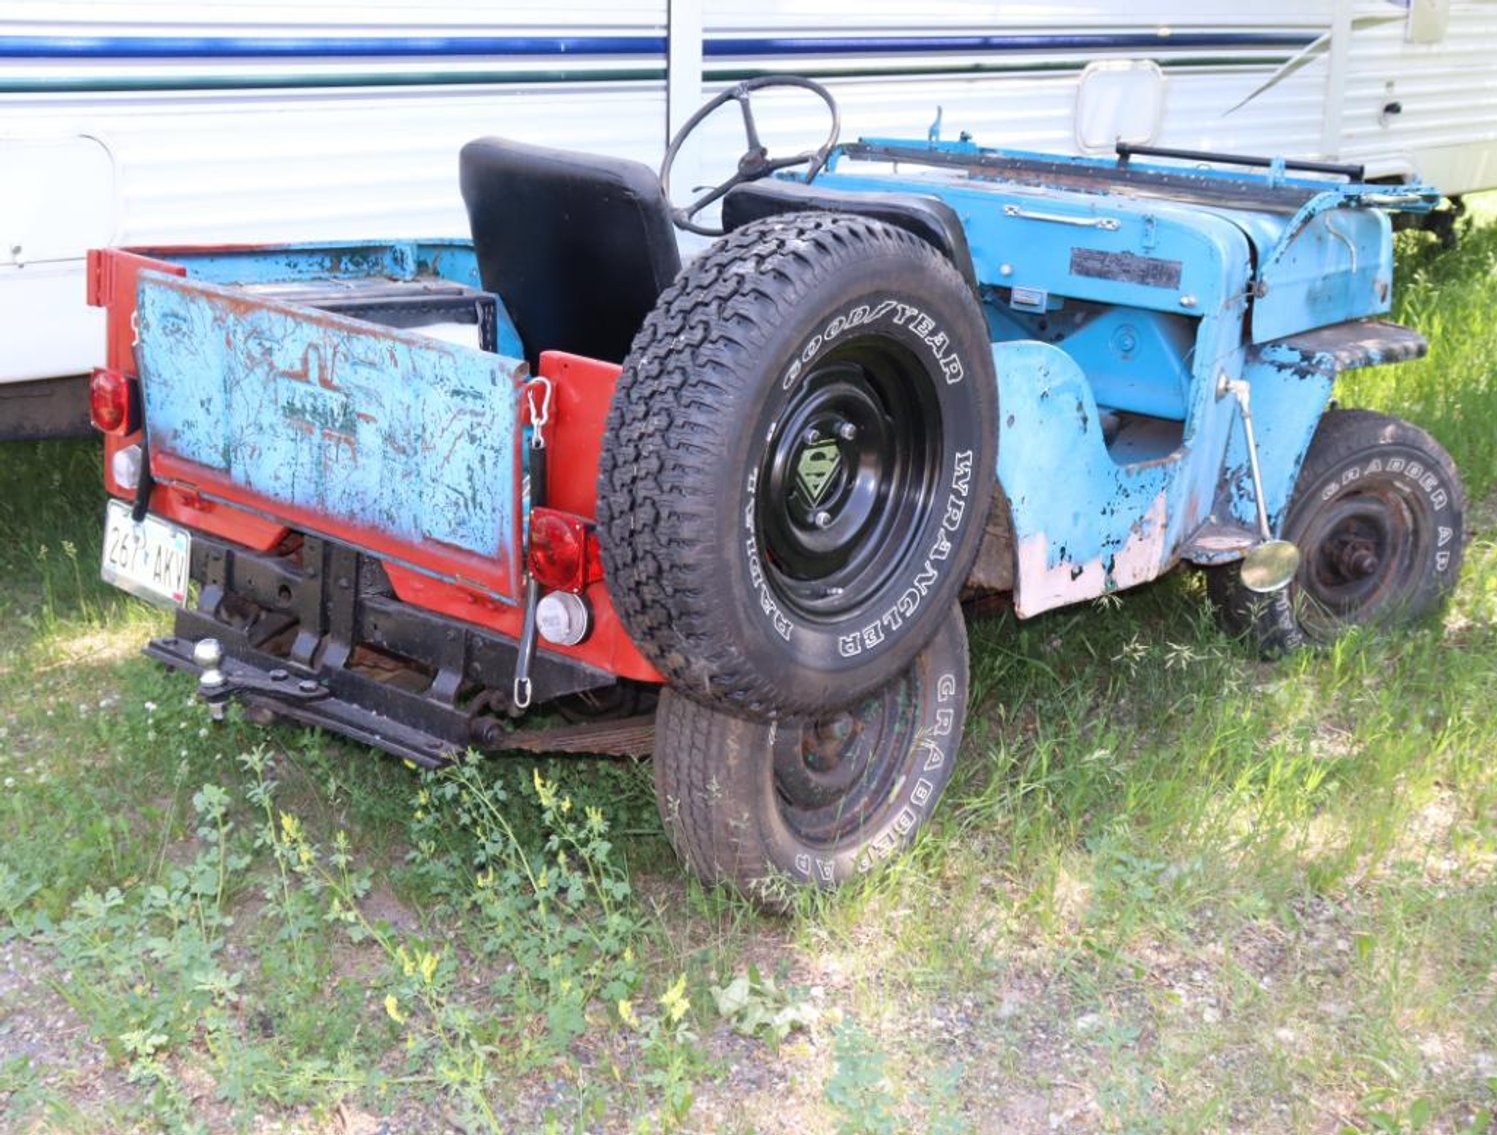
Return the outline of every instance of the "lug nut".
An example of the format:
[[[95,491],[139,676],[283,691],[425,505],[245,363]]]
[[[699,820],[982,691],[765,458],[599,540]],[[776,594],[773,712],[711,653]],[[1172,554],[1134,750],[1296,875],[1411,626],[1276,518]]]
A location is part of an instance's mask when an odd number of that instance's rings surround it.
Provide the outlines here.
[[[812,517],[813,522],[817,528],[824,529],[831,525],[833,518],[831,514],[825,510],[819,510]]]
[[[803,440],[804,444],[811,445],[821,441],[821,436],[820,431],[814,428],[809,428],[803,436]]]
[[[857,428],[852,422],[843,422],[838,428],[837,433],[840,438],[846,441],[851,441],[855,439],[857,435]]]

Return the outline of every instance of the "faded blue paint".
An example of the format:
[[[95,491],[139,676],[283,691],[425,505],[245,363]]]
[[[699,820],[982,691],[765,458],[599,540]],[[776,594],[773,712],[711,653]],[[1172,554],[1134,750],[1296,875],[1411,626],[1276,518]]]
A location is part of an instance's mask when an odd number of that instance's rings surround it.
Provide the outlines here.
[[[1321,328],[1249,349],[1241,374],[1249,382],[1267,511],[1276,532],[1281,525],[1298,478],[1298,473],[1337,377],[1342,371],[1372,365],[1401,362],[1423,355],[1426,345],[1422,337],[1409,330],[1385,323],[1356,321]],[[1240,428],[1233,435],[1223,462],[1223,498],[1217,511],[1247,526],[1256,523],[1245,440]]]
[[[1268,512],[1279,523],[1338,370],[1407,348],[1391,339],[1362,354],[1333,348],[1378,339],[1377,325],[1355,323],[1387,310],[1392,271],[1390,221],[1377,205],[1425,212],[1439,197],[1426,187],[1394,189],[1228,169],[1162,166],[985,149],[969,141],[868,140],[916,166],[933,157],[941,172],[870,174],[840,151],[817,184],[853,192],[908,192],[937,197],[954,209],[963,225],[995,354],[1001,422],[997,474],[1010,507],[1016,559],[1015,606],[1024,616],[1155,578],[1187,555],[1216,562],[1241,555],[1258,527],[1238,402],[1220,390],[1222,377],[1249,381]],[[1264,342],[1339,323],[1346,329],[1314,343]]]
[[[220,472],[235,484],[281,502],[375,530],[416,546],[431,541],[488,557],[512,580],[518,579],[516,454],[518,386],[524,375],[524,362],[300,306],[257,298],[242,289],[145,272],[140,279],[138,357],[152,447]]]
[[[986,179],[939,180],[929,177],[896,178],[839,173],[819,180],[818,185],[856,192],[907,192],[939,197],[954,209],[963,224],[978,282],[991,287],[1032,289],[1051,295],[1120,306],[1199,315],[1222,307],[1245,288],[1251,270],[1247,240],[1241,229],[1222,216],[1156,199],[1048,191]],[[1158,267],[1161,282],[1138,282],[1120,269],[1114,278],[1073,272],[1076,254],[1096,254],[1120,265],[1145,261]],[[1164,285],[1172,270],[1179,277]]]
[[[233,246],[162,250],[162,257],[187,268],[190,276],[218,283],[249,286],[326,279],[359,279],[378,276],[402,280],[414,277],[418,256],[416,242],[345,242],[341,243],[311,243],[270,246]]]
[[[1340,208],[1340,200],[1326,196],[1310,202],[1291,220],[1274,246],[1261,254],[1251,321],[1251,339],[1260,342],[1278,339],[1303,330],[1386,312],[1390,308],[1393,273],[1393,260],[1390,218],[1380,210]]]
[[[1187,517],[1174,498],[1182,482],[1176,469],[1189,452],[1182,447],[1164,460],[1121,466],[1107,448],[1091,386],[1072,358],[1058,347],[1031,340],[994,345],[1001,413],[997,473],[1010,505],[1017,561],[1015,607],[1022,616],[1152,579],[1170,565]]]
[[[1191,377],[1190,362],[1199,326],[1198,321],[1183,316],[1144,310],[1059,301],[1054,311],[1041,316],[1014,311],[994,296],[987,305],[991,336],[996,342],[1030,339],[1053,342],[1070,354],[1088,378],[1096,402],[1101,409],[1136,413],[1180,421],[1186,418]]]
[[[1272,529],[1278,532],[1308,446],[1329,399],[1337,371],[1336,366],[1307,365],[1293,350],[1273,344],[1249,351],[1241,375],[1248,383],[1266,507]],[[1222,463],[1221,495],[1218,510],[1243,526],[1256,530],[1257,520],[1245,435],[1239,424],[1232,432]]]

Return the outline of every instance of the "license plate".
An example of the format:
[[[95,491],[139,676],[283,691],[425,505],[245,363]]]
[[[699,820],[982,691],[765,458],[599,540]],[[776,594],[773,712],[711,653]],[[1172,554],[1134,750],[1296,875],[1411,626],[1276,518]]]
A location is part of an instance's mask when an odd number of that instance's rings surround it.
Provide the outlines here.
[[[101,574],[104,580],[142,598],[165,605],[184,606],[187,596],[190,559],[190,537],[188,531],[149,515],[139,522],[132,519],[130,505],[112,499],[107,507]]]

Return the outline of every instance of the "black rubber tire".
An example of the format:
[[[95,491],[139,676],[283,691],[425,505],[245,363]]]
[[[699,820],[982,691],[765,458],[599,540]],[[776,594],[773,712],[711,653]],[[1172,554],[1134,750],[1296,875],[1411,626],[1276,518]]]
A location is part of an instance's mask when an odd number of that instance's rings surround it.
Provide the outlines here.
[[[615,607],[636,644],[676,689],[705,704],[760,718],[812,713],[848,702],[892,680],[933,636],[959,592],[981,541],[996,463],[996,385],[985,323],[972,291],[948,260],[920,238],[878,221],[837,214],[790,214],[755,222],[731,233],[685,270],[647,319],[624,365],[608,417],[600,468],[599,530],[604,568]]]
[[[1231,634],[1248,638],[1266,656],[1275,656],[1309,645],[1328,643],[1351,625],[1397,626],[1411,624],[1439,610],[1458,580],[1464,545],[1464,489],[1451,457],[1427,432],[1405,421],[1368,410],[1331,410],[1324,415],[1311,442],[1284,520],[1283,537],[1298,545],[1303,559],[1293,582],[1279,593],[1255,594],[1241,583],[1238,563],[1207,570],[1207,590],[1222,626]]]
[[[842,712],[819,718],[766,722],[742,718],[663,690],[657,714],[654,771],[657,800],[667,833],[683,862],[708,885],[728,883],[767,907],[783,907],[801,886],[833,887],[867,872],[909,844],[949,781],[962,736],[968,689],[967,639],[960,607],[949,605],[937,635],[896,680]]]

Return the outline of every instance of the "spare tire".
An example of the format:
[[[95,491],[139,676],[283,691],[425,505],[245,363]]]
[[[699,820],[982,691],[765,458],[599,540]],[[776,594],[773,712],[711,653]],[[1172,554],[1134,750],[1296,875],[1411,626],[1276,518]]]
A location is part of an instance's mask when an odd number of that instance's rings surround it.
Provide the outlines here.
[[[996,465],[996,384],[986,325],[974,294],[951,262],[921,238],[879,221],[840,214],[791,214],[749,224],[729,234],[683,272],[649,315],[624,364],[607,422],[600,469],[599,531],[604,568],[615,607],[637,645],[675,688],[700,702],[763,719],[840,707],[894,679],[935,635],[959,593],[981,541]]]

